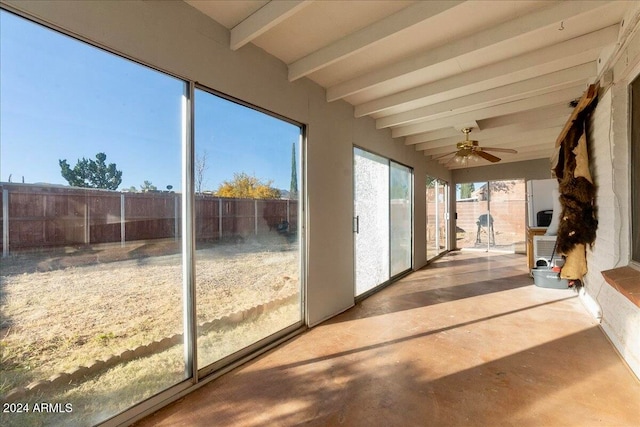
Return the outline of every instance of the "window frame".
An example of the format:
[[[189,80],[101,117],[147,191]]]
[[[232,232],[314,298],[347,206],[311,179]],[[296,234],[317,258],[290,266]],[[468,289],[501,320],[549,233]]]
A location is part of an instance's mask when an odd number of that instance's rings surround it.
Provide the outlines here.
[[[637,167],[632,166],[640,164],[640,73],[631,78],[628,85],[629,105],[628,125],[629,129],[629,188],[631,204],[629,210],[630,255],[629,264],[633,268],[640,270],[640,244],[635,242],[640,242],[640,193],[640,172]]]
[[[180,81],[185,85],[181,114],[183,118],[181,136],[181,146],[182,216],[182,246],[181,250],[182,262],[184,302],[185,335],[184,350],[186,378],[129,407],[121,412],[110,415],[96,424],[102,426],[114,426],[133,423],[179,399],[185,395],[239,366],[261,355],[306,330],[309,323],[307,307],[307,245],[306,240],[308,199],[306,174],[307,162],[307,146],[308,124],[303,123],[200,84],[193,79],[176,73],[119,51],[35,16],[9,4],[0,3],[0,11],[30,22],[47,30],[103,52]],[[197,363],[196,321],[194,295],[195,210],[194,177],[195,144],[194,123],[194,93],[197,88],[229,101],[291,124],[300,128],[299,152],[296,159],[299,163],[300,176],[298,176],[299,213],[298,232],[300,236],[299,258],[300,302],[301,315],[300,321],[243,349],[229,358],[223,359],[224,363],[212,367],[200,367]]]

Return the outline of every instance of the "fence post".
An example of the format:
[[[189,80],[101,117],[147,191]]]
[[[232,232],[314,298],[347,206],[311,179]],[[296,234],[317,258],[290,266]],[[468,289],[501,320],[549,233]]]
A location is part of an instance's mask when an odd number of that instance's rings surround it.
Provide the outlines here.
[[[120,214],[120,220],[121,242],[121,247],[124,247],[126,243],[126,234],[125,236],[126,231],[125,204],[125,193],[121,193],[121,198],[120,196],[121,201]]]
[[[178,240],[179,230],[179,196],[176,194],[174,197],[174,240]]]
[[[218,198],[219,210],[219,239],[221,240],[223,236],[222,234],[223,232],[222,226],[223,224],[222,216],[223,212],[222,203],[222,199],[220,198]]]
[[[9,254],[9,192],[7,188],[3,188],[2,196],[3,198],[3,242],[3,257],[7,257]]]
[[[46,239],[47,233],[46,234],[47,226],[47,195],[43,195],[43,211],[42,232],[42,237],[43,243],[46,243]]]
[[[287,199],[286,210],[286,216],[287,224],[290,224],[290,199]]]
[[[89,206],[89,202],[90,198],[85,194],[84,220],[84,243],[89,245],[90,241],[90,223],[89,212],[90,214]]]
[[[254,218],[255,234],[257,237],[258,233],[258,212],[257,199],[254,199]]]

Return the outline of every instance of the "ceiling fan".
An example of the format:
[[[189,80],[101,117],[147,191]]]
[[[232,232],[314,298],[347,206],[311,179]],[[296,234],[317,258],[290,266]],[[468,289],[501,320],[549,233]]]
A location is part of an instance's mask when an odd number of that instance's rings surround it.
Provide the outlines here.
[[[470,128],[465,128],[461,130],[465,135],[465,140],[457,143],[457,150],[432,158],[435,160],[443,158],[455,154],[446,164],[453,162],[467,166],[469,159],[477,161],[482,158],[493,163],[498,162],[502,159],[487,152],[489,151],[517,154],[517,151],[513,149],[498,148],[492,147],[481,147],[478,145],[478,141],[469,139],[469,134],[472,129]]]

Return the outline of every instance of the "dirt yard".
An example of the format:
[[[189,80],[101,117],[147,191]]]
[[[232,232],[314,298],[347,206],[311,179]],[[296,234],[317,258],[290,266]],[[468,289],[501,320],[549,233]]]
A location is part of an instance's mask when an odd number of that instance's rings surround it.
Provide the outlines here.
[[[183,331],[181,256],[176,242],[142,243],[87,249],[69,249],[12,256],[1,261],[0,292],[0,334],[2,379],[0,383],[0,395],[17,386],[24,387],[33,381],[46,379],[57,373],[65,372],[76,366],[86,366],[90,363]],[[237,243],[202,245],[196,252],[196,278],[197,318],[199,324],[263,303],[299,292],[297,244],[275,239]]]

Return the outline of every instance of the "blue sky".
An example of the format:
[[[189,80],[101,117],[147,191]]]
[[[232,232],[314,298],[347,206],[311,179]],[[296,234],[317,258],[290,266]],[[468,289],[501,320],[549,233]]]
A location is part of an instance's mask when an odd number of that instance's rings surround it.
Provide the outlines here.
[[[60,174],[59,159],[66,159],[72,168],[81,157],[94,159],[97,152],[107,153],[107,163],[115,163],[123,173],[121,188],[138,187],[147,179],[162,190],[168,185],[179,191],[181,179],[181,102],[185,84],[180,80],[116,56],[37,25],[3,11],[0,15],[0,181],[7,181],[11,173],[13,182],[37,183],[67,184]],[[264,180],[272,180],[274,187],[289,190],[292,144],[296,142],[296,151],[299,156],[299,128],[293,125],[199,90],[196,95],[196,153],[208,152],[208,163],[203,189],[215,190],[222,181],[231,179],[236,172],[245,172]]]

